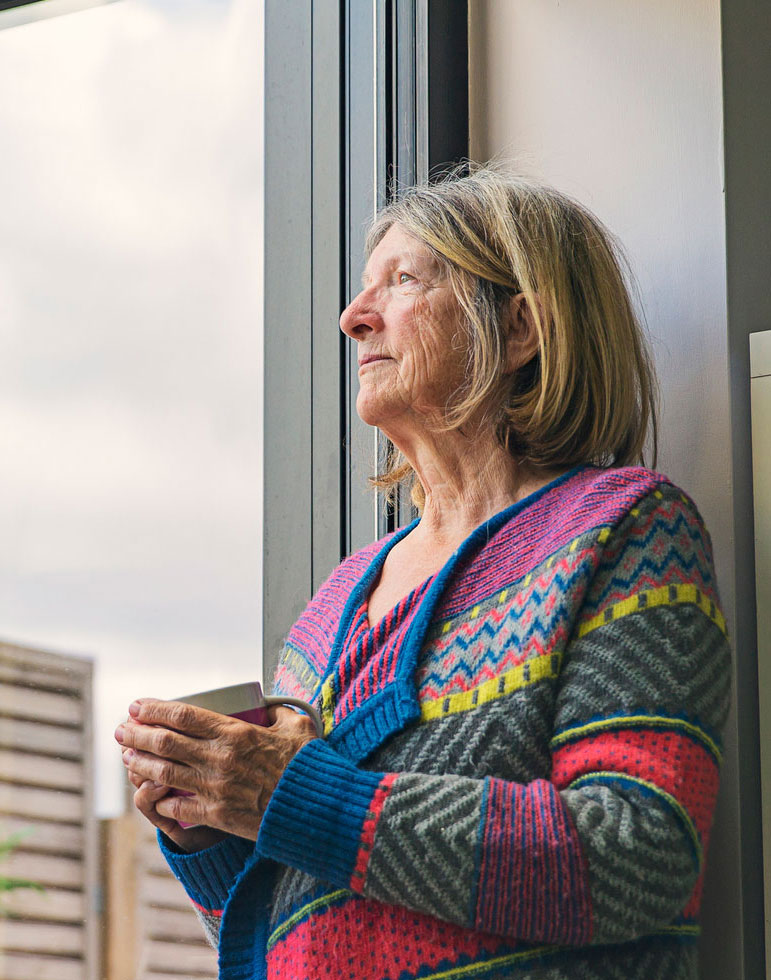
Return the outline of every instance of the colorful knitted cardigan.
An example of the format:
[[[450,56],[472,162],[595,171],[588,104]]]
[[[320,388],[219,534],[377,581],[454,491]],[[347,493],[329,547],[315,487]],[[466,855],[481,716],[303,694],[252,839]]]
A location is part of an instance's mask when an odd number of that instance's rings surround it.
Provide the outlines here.
[[[290,633],[276,677],[276,689],[320,704],[327,737],[310,742],[291,762],[270,801],[256,844],[234,837],[190,856],[161,841],[171,867],[184,884],[220,953],[220,977],[229,980],[374,980],[531,978],[541,980],[681,980],[695,977],[698,912],[729,692],[729,650],[715,582],[709,537],[692,502],[662,477],[638,467],[610,471],[585,466],[569,473],[478,527],[436,576],[405,600],[393,637],[366,630],[366,598],[388,551],[410,527],[347,558],[318,592]]]

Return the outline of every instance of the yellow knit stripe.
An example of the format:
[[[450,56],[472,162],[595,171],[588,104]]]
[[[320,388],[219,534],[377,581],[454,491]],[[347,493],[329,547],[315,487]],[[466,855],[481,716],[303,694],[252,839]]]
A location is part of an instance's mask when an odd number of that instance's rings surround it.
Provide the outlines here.
[[[282,655],[279,667],[281,671],[288,671],[299,681],[304,684],[306,690],[302,696],[307,700],[313,694],[318,684],[318,676],[309,666],[306,660],[294,648],[287,646]]]
[[[497,957],[473,964],[451,968],[447,970],[442,970],[426,976],[421,980],[453,980],[453,978],[467,978],[482,974],[489,975],[489,971],[494,968],[502,967],[546,954],[559,952],[561,948],[557,946],[542,946],[528,949],[520,952]]]
[[[606,771],[596,771],[582,776],[575,780],[569,785],[568,789],[576,789],[595,783],[604,784],[608,781],[630,782],[641,786],[665,801],[680,816],[691,839],[695,852],[699,869],[702,869],[702,851],[701,842],[695,826],[688,812],[677,799],[654,783],[622,772]]]
[[[726,626],[724,617],[714,601],[709,598],[693,584],[676,584],[642,591],[608,607],[598,614],[581,624],[578,629],[578,636],[582,637],[600,627],[630,614],[650,608],[686,604],[696,605],[726,635]]]
[[[685,720],[666,716],[646,715],[639,714],[601,719],[568,729],[555,736],[550,744],[553,750],[568,742],[606,730],[622,728],[643,727],[660,729],[665,728],[682,731],[703,744],[720,764],[721,758],[720,749],[712,738],[698,726]]]
[[[322,896],[303,906],[274,930],[267,940],[267,948],[269,949],[299,922],[319,910],[327,907],[343,897],[352,895],[349,889],[340,889]]]
[[[334,678],[331,674],[322,685],[321,700],[321,715],[323,720],[325,736],[332,730],[334,723]]]
[[[554,652],[532,658],[496,678],[492,678],[469,690],[450,694],[443,697],[422,702],[421,707],[421,721],[427,721],[470,710],[541,680],[558,677],[562,653]]]
[[[699,936],[701,931],[699,924],[683,924],[681,925],[671,925],[663,927],[657,931],[656,935],[684,935]]]

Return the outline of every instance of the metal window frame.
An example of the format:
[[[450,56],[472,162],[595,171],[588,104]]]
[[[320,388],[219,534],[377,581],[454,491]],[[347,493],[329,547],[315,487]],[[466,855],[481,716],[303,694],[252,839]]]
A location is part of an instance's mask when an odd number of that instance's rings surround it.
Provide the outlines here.
[[[355,354],[337,328],[338,313],[356,292],[364,264],[363,247],[367,224],[396,187],[426,178],[435,166],[466,158],[468,143],[468,0],[265,0],[265,137],[263,650],[264,678],[271,679],[287,632],[313,593],[344,555],[367,543],[409,515],[401,504],[396,514],[379,513],[375,497],[366,489],[367,477],[377,470],[377,434],[358,419],[355,410],[358,381]]]
[[[0,30],[23,25],[85,10],[110,3],[118,2],[118,0],[0,0]]]

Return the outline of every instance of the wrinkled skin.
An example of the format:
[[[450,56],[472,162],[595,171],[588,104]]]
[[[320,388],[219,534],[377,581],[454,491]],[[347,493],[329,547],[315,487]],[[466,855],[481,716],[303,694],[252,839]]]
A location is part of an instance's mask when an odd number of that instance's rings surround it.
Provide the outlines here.
[[[360,388],[357,399],[357,412],[367,424],[375,425],[404,449],[416,435],[424,432],[427,422],[441,420],[448,401],[464,381],[467,356],[467,342],[458,305],[446,276],[428,247],[397,225],[392,225],[372,253],[363,277],[363,288],[341,315],[340,324],[342,331],[357,343]]]
[[[129,778],[136,789],[134,801],[138,810],[184,851],[192,852],[215,844],[228,833],[256,841],[261,821],[275,787],[293,756],[316,735],[311,719],[288,708],[270,709],[272,724],[265,728],[181,702],[141,699],[130,705],[128,718],[114,734],[121,747]],[[171,788],[195,794],[191,797],[168,795]],[[177,821],[200,825],[184,830]]]

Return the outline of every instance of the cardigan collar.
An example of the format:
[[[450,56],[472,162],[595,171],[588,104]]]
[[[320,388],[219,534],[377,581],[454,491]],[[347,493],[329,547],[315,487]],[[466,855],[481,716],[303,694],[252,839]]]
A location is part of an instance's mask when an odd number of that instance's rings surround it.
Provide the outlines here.
[[[418,658],[437,607],[452,577],[508,523],[526,508],[531,506],[551,490],[569,480],[586,467],[578,466],[501,511],[477,527],[460,545],[437,574],[425,594],[410,624],[400,651],[393,680],[384,684],[333,726],[333,718],[339,689],[338,671],[345,641],[354,616],[373,586],[391,549],[417,526],[419,518],[390,536],[374,556],[363,574],[350,593],[343,609],[325,673],[320,683],[322,716],[325,724],[325,734],[329,744],[356,763],[362,761],[384,743],[388,738],[419,718],[420,707],[415,680]]]

